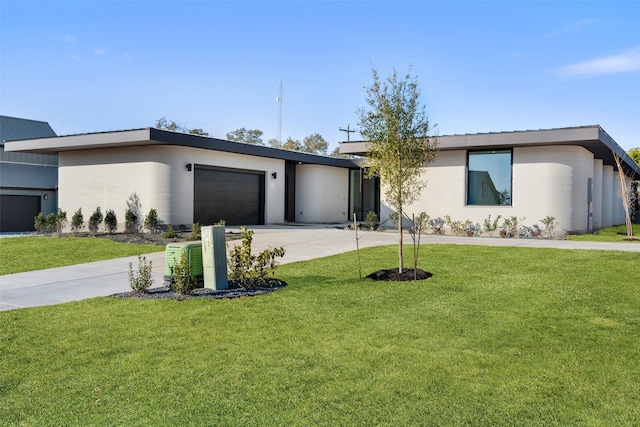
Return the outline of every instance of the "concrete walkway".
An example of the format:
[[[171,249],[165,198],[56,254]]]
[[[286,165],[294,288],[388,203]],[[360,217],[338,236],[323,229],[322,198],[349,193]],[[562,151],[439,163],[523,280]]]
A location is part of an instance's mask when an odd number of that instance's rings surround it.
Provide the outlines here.
[[[136,270],[138,257],[127,257],[78,265],[0,276],[0,311],[28,307],[57,304],[129,291],[128,272],[130,262]],[[323,257],[356,249],[355,233],[334,226],[322,225],[299,225],[295,226],[255,226],[250,228],[255,231],[253,245],[255,251],[282,246],[287,250],[281,263],[289,263]],[[565,240],[513,239],[489,238],[472,238],[424,235],[421,242],[425,244],[456,244],[545,248],[630,251],[638,253],[640,263],[640,243],[619,243],[581,242]],[[393,232],[359,232],[359,244],[361,248],[397,243],[397,234]],[[153,262],[154,287],[163,284],[164,266],[164,251],[146,255],[147,260]],[[238,232],[237,228],[227,226],[227,230]],[[405,235],[405,243],[411,243],[410,237]],[[233,240],[230,245],[240,243]]]

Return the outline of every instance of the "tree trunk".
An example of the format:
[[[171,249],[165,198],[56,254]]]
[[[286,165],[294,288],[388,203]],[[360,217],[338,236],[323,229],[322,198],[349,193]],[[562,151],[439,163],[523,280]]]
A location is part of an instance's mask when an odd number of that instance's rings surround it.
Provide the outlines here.
[[[402,228],[403,212],[401,207],[398,211],[398,221],[399,243],[398,253],[399,257],[399,273],[403,273],[404,270],[403,265],[403,233]]]

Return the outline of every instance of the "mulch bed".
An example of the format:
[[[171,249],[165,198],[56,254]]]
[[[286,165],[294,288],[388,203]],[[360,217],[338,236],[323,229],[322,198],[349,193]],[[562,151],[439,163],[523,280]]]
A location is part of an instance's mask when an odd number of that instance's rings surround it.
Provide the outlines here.
[[[246,297],[259,295],[275,291],[287,285],[287,283],[278,279],[270,279],[265,283],[263,283],[259,286],[248,288],[241,287],[232,281],[229,281],[229,289],[225,290],[217,290],[206,288],[198,288],[194,290],[188,295],[179,294],[168,286],[164,286],[150,289],[143,293],[139,292],[127,292],[114,294],[110,297],[121,298],[150,299],[163,299],[184,300],[198,298],[213,298],[217,299]]]
[[[421,280],[425,280],[432,277],[432,273],[419,269],[404,269],[403,273],[399,273],[399,268],[393,269],[387,269],[379,270],[370,274],[365,277],[378,281],[406,281]]]

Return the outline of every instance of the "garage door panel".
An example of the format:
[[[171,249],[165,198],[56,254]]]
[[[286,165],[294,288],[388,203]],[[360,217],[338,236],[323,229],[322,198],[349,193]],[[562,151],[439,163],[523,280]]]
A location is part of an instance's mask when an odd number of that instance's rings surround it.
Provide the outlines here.
[[[210,168],[196,165],[194,179],[194,221],[203,224],[212,224],[224,219],[228,225],[255,225],[264,223],[264,173],[260,172],[244,171],[228,169]]]
[[[0,195],[0,232],[22,232],[34,230],[34,219],[41,210],[41,200],[40,196],[14,195]]]

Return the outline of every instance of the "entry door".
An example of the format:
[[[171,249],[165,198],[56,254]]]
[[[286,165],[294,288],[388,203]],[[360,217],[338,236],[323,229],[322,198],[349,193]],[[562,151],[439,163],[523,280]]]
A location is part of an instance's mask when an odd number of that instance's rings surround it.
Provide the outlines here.
[[[14,195],[0,195],[0,232],[23,232],[34,231],[34,218],[38,215],[41,210],[41,196]]]

